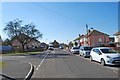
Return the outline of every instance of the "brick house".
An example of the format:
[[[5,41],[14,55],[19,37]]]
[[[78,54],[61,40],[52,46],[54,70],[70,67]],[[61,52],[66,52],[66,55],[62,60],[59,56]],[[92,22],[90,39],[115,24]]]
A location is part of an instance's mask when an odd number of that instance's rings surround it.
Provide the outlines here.
[[[59,48],[59,44],[55,39],[54,42],[52,42],[54,48]]]
[[[24,34],[22,34],[18,36],[17,37],[26,36],[26,38],[28,38],[32,40],[28,41],[30,42],[28,43],[23,47],[26,49],[34,49],[40,46],[40,41],[39,41],[35,39],[31,39],[31,37],[28,36]],[[15,37],[11,40],[11,43],[15,50],[19,50],[18,51],[22,49],[22,45],[16,37]]]
[[[106,34],[102,32],[96,30],[92,30],[90,31],[88,32],[90,33],[80,36],[79,40],[80,44],[81,45],[90,46],[94,47],[99,45],[100,44],[104,44],[109,42],[109,35]]]
[[[46,43],[42,42],[40,45],[40,48],[44,50],[47,50],[48,49],[48,45]]]
[[[78,37],[73,41],[76,42],[78,43],[78,46],[82,46],[81,45],[80,39],[85,35],[80,35],[79,33],[79,37]]]
[[[120,47],[120,31],[119,31],[114,34],[115,38],[115,43],[117,43],[117,45],[115,46]]]

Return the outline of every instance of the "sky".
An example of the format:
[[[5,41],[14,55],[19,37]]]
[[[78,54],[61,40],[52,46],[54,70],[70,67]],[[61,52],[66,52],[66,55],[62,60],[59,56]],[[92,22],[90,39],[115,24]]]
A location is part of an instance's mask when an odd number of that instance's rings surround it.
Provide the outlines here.
[[[56,40],[62,43],[62,42],[66,43],[72,41],[80,35],[78,34],[86,34],[86,24],[88,24],[88,27],[91,28],[91,27],[97,30],[105,33],[111,36],[118,31],[118,3],[116,2],[2,2],[0,5],[2,5],[2,9],[0,9],[0,10],[2,13],[2,17],[0,25],[0,34],[3,39],[3,40],[7,38],[7,35],[2,31],[5,26],[7,22],[12,21],[18,18],[19,19],[23,20],[23,25],[31,22],[35,24],[37,29],[43,34],[43,38],[42,39],[38,39],[42,42],[50,42]]]

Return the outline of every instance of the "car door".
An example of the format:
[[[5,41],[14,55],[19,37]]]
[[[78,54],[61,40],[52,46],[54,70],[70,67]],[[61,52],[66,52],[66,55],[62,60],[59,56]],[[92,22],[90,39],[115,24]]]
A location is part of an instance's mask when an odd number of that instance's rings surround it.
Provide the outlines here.
[[[100,62],[100,60],[101,56],[100,58],[101,53],[99,49],[96,49],[95,52],[96,53],[95,57],[96,61]]]
[[[79,52],[81,56],[82,54],[82,46],[81,45]]]
[[[96,54],[96,49],[94,49],[91,51],[91,55],[92,59],[96,61],[96,57],[97,53]]]
[[[84,53],[84,47],[82,47],[81,50],[81,54],[83,57]]]

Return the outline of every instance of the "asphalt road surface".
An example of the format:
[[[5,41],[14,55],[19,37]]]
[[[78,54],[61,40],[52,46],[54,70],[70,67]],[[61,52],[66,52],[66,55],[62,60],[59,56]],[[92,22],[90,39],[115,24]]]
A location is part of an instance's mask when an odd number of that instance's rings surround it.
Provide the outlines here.
[[[10,59],[14,61],[17,60],[21,61],[30,62],[34,67],[34,74],[32,76],[33,80],[35,78],[42,78],[40,79],[45,78],[118,78],[118,76],[119,70],[118,70],[120,67],[101,66],[100,64],[96,62],[92,62],[87,58],[83,58],[80,56],[72,54],[71,53],[64,50],[61,50],[57,49],[53,51],[46,51],[45,53],[41,54],[34,54],[19,56],[13,56],[9,57],[9,59],[12,58]],[[17,66],[14,66],[14,68],[11,68],[15,71],[21,67],[25,68],[21,70],[23,70],[23,72],[20,72],[20,75],[22,75],[17,77],[23,77],[23,75],[26,75],[28,71],[27,70],[28,68],[26,64],[25,65],[21,64],[22,65],[18,64]],[[15,75],[17,74],[11,70],[12,74]],[[6,59],[8,59],[7,56]],[[4,71],[5,73],[5,68]],[[6,71],[8,71],[7,69]]]
[[[2,61],[6,64],[2,67],[2,73],[0,73],[2,76],[2,78],[6,79],[4,80],[15,79],[24,79],[28,74],[31,68],[31,65],[29,63],[22,61],[21,61],[17,59],[22,59],[15,56],[14,57],[12,56],[6,56],[8,57],[3,57]]]
[[[69,52],[61,50],[56,50],[49,53],[45,53],[41,58],[41,55],[36,55],[33,57],[30,58],[35,60],[32,60],[35,67],[35,70],[33,75],[32,78],[118,78],[118,69],[119,67],[115,69],[110,68],[102,66],[98,63],[89,61],[90,60],[82,58],[79,56],[77,56],[69,53]]]

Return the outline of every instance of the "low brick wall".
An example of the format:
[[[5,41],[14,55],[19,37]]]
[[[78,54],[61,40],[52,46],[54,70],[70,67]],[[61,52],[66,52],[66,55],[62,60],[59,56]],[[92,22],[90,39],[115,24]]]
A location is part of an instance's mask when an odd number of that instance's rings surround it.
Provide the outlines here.
[[[120,50],[120,47],[109,47],[112,49],[116,50]]]

